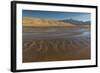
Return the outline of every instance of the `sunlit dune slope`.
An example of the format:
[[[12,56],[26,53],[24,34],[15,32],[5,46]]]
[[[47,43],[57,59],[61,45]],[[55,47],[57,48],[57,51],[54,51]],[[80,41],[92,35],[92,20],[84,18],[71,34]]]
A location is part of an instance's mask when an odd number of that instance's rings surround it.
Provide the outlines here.
[[[74,27],[77,26],[69,23],[66,23],[62,21],[54,20],[44,19],[40,18],[42,19],[38,18],[26,17],[23,17],[22,22],[23,26],[30,27],[46,27],[51,26],[52,28],[52,26],[56,27],[60,26],[61,27]]]

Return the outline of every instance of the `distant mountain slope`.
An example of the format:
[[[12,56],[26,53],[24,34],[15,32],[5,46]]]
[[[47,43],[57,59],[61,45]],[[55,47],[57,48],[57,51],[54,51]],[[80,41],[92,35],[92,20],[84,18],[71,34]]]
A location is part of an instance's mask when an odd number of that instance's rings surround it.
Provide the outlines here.
[[[76,27],[76,25],[73,25],[73,24],[62,21],[54,20],[44,19],[40,18],[42,19],[38,18],[26,17],[23,17],[22,22],[23,26],[32,27],[39,27],[37,26],[42,27],[49,27],[47,26],[53,27],[51,26],[60,27]]]
[[[90,25],[91,24],[90,21],[86,21],[86,22],[75,20],[71,19],[68,19],[64,20],[60,20],[66,23],[71,23],[72,24],[79,25],[83,24],[86,25]]]

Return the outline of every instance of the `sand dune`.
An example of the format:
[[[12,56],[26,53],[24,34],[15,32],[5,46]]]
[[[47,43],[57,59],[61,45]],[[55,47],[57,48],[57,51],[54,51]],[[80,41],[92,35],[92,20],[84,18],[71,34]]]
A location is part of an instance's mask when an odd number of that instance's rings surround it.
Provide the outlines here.
[[[23,26],[30,27],[39,27],[37,26],[41,27],[45,27],[52,26],[59,27],[57,26],[62,27],[73,27],[77,26],[69,23],[66,23],[62,21],[55,20],[43,19],[37,18],[27,17],[23,17],[23,18],[22,22]]]

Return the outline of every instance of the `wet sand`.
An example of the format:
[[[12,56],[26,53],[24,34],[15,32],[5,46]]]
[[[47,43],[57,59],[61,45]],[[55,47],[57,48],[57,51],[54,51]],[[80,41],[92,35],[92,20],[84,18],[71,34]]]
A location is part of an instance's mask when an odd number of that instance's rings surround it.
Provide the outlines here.
[[[46,33],[44,36],[44,34],[39,37],[35,37],[38,36],[39,36],[39,34],[27,35],[23,34],[23,61],[24,63],[33,62],[38,62],[53,61],[57,61],[72,60],[81,60],[88,59],[92,58],[90,57],[91,55],[89,54],[91,54],[90,50],[91,52],[90,41],[90,31],[87,30],[85,31],[84,32],[85,28],[84,30],[76,31],[77,32],[73,31],[72,32],[69,30],[68,32],[68,30],[60,32],[62,34],[58,35],[56,35],[56,37],[54,32],[53,35],[49,34],[52,36],[48,36],[48,33],[46,37]],[[69,32],[72,34],[68,34]],[[60,33],[55,32],[58,34]],[[37,35],[35,36],[32,35]],[[64,34],[65,32],[66,34]],[[31,37],[33,38],[30,38]]]

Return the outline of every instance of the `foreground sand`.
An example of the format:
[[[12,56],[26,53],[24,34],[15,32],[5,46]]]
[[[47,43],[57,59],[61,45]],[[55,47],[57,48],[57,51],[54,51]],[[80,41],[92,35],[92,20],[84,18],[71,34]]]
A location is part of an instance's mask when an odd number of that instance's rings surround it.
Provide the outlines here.
[[[52,61],[56,61],[71,60],[77,60],[90,59],[90,38],[88,37],[79,37],[77,38],[73,38],[63,39],[47,40],[35,40],[27,41],[23,42],[23,61],[24,63],[31,62],[37,62]]]

